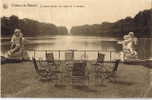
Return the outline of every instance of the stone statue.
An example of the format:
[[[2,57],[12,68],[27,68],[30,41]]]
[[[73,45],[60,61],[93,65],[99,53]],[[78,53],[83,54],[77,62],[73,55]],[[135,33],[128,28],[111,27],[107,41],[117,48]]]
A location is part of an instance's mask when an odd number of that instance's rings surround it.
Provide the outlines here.
[[[20,29],[15,29],[14,33],[11,39],[11,43],[10,50],[8,52],[8,57],[14,57],[15,56],[22,57],[23,55],[22,56],[24,46],[23,41],[24,37],[23,39],[23,34],[22,34]]]
[[[127,60],[125,59],[137,58],[137,55],[136,46],[138,42],[138,39],[135,37],[133,32],[129,32],[128,35],[124,35],[123,39],[125,40],[121,41],[120,41],[117,43],[122,45],[122,51],[120,53],[120,57],[122,61]]]

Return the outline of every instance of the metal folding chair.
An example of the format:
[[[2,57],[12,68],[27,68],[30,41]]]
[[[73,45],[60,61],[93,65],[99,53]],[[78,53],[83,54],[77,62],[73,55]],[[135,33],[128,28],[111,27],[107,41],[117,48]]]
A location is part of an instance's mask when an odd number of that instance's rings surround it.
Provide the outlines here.
[[[97,62],[95,63],[99,64],[103,64],[104,63],[105,55],[106,54],[98,53]]]
[[[83,84],[87,81],[88,81],[87,83],[89,84],[89,74],[87,71],[86,65],[87,66],[86,62],[75,62],[72,69],[72,85],[83,85],[81,84],[85,85],[87,84]]]
[[[57,70],[57,64],[55,62],[54,58],[54,54],[52,53],[48,53],[44,54],[46,55],[46,61],[48,65],[49,67],[50,65],[50,69],[55,70]]]
[[[103,82],[105,82],[103,81],[108,79],[109,80],[113,80],[116,72],[117,72],[120,62],[120,60],[116,60],[112,62],[109,62],[99,69],[97,71],[96,69],[95,75],[96,83],[100,83],[101,84]],[[107,64],[109,63],[110,65]]]
[[[94,63],[95,67],[95,71],[97,71],[97,72],[104,68],[104,63],[105,55],[101,53],[98,53],[97,60],[95,64]]]
[[[37,63],[36,59],[34,58],[32,58],[32,59],[34,66],[35,69],[37,73],[40,77],[40,80],[45,81],[51,80],[55,80],[55,83],[56,85],[59,79],[60,81],[59,77],[59,73],[61,76],[62,72],[58,70],[52,70],[51,68],[43,67]],[[48,66],[47,64],[46,66]]]
[[[119,58],[118,60],[116,60],[110,63],[112,63],[112,69],[110,70],[108,70],[104,73],[106,73],[106,75],[105,79],[112,79],[115,75],[118,69],[120,62]]]
[[[38,64],[35,58],[32,58],[32,61],[34,65],[34,67],[38,75],[40,75],[40,79],[45,80],[49,80],[50,78],[50,70],[44,68],[40,66],[38,66]]]
[[[74,51],[73,50],[69,50],[65,52],[65,64],[66,64],[65,68],[68,73],[70,71],[71,72],[73,66],[74,58]]]
[[[94,63],[95,67],[94,70],[95,68],[95,75],[94,73],[95,77],[95,83],[98,84],[96,83],[101,83],[103,81],[104,77],[105,68],[104,63],[105,55],[101,53],[98,53],[97,59],[95,65]]]

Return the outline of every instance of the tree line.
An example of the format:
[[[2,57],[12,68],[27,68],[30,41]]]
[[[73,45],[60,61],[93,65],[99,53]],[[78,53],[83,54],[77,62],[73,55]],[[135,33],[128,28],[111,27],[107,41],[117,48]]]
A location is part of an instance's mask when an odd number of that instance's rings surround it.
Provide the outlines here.
[[[13,15],[9,17],[4,17],[6,16],[1,17],[1,36],[10,36],[14,33],[14,29],[18,28],[21,29],[25,36],[33,36],[48,35],[64,35],[68,34],[68,31],[66,27],[62,26],[57,26],[53,24],[47,23],[38,22],[38,21],[30,19],[25,18],[23,19],[19,19],[17,16]]]
[[[117,36],[121,37],[125,35],[126,34],[131,31],[136,33],[134,34],[139,37],[150,37],[148,36],[152,35],[152,9],[146,9],[148,10],[140,11],[137,15],[136,14],[134,18],[130,17],[127,17],[123,19],[117,21],[113,23],[108,22],[104,22],[100,24],[88,25],[76,26],[72,27],[71,32],[74,35],[92,35],[109,36]]]
[[[139,37],[150,37],[152,33],[152,9],[148,9],[148,10],[141,11],[134,17],[127,17],[123,19],[117,21],[113,23],[108,22],[104,22],[100,24],[87,25],[77,26],[73,26],[70,31],[72,35],[95,35],[104,36],[121,37],[125,35],[130,31],[135,32],[135,35]],[[68,31],[66,27],[64,26],[57,26],[53,24],[49,23],[38,22],[38,21],[30,19],[25,18],[23,19],[19,19],[17,16],[13,15],[9,17],[5,17],[5,16],[1,18],[1,36],[11,36],[13,33],[15,28],[17,28],[21,29],[25,36],[31,36],[56,35],[67,35],[68,33]]]

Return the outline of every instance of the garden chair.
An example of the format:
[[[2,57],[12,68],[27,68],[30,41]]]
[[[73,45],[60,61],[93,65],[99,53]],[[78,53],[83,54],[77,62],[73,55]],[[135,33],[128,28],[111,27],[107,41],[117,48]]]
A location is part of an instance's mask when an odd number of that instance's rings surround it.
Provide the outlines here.
[[[40,77],[40,80],[46,80],[44,81],[52,80],[56,80],[56,84],[57,82],[57,80],[59,80],[58,74],[61,74],[61,71],[55,70],[51,70],[49,67],[48,69],[43,67],[40,66],[42,65],[39,66],[35,58],[32,58],[32,59],[34,66],[35,69],[37,73]]]
[[[99,53],[98,54],[97,60],[96,64],[103,65],[105,57],[105,54]]]
[[[38,75],[40,75],[40,79],[44,79],[48,80],[49,78],[49,72],[50,74],[49,70],[42,67],[39,67],[37,62],[35,58],[32,58],[32,59],[34,66],[35,69]]]
[[[112,63],[112,69],[108,71],[107,69],[106,73],[107,71],[105,79],[109,79],[114,77],[118,69],[120,62],[120,60],[118,59],[114,61],[110,63]]]
[[[101,72],[101,71],[105,70],[104,67],[104,61],[105,55],[101,53],[98,53],[97,60],[95,64],[94,63],[95,67],[95,69],[94,67],[96,75],[99,76],[99,75]]]
[[[74,54],[73,50],[69,50],[65,52],[65,64],[66,64],[65,68],[67,72],[71,71],[73,66],[74,58]]]
[[[120,62],[120,60],[116,60],[112,62],[109,62],[110,65],[108,67],[108,63],[106,64],[102,67],[100,69],[98,68],[99,69],[95,71],[95,81],[96,83],[100,83],[100,85],[103,81],[104,83],[104,80],[109,79],[107,80],[112,80],[114,77],[116,72],[117,72]],[[110,67],[112,68],[109,68]]]
[[[84,84],[87,80],[88,82],[87,83],[89,84],[89,74],[86,67],[86,62],[76,62],[73,64],[72,73],[72,85],[83,85],[81,84],[86,85]]]
[[[54,54],[52,53],[47,53],[45,54],[46,56],[46,61],[48,65],[48,67],[49,65],[52,70],[57,70],[57,66],[58,66],[55,62],[54,58]]]

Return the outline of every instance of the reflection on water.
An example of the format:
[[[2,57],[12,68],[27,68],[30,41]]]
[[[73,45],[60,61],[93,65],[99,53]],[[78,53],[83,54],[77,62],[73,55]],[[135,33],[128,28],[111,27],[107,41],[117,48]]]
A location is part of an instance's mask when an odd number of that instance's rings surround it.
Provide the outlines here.
[[[116,39],[109,38],[105,38],[92,36],[60,36],[56,36],[54,37],[42,39],[38,38],[30,38],[26,44],[25,45],[25,49],[43,50],[66,50],[70,49],[81,50],[93,50],[112,51],[118,51],[120,49],[120,45],[118,45]],[[97,55],[97,52],[88,52],[87,54],[87,58],[90,59],[95,59]],[[84,53],[82,52],[75,52],[75,58],[79,60]],[[9,49],[9,45],[2,45],[2,54],[3,54]],[[39,57],[37,58],[44,57],[45,53],[43,52],[36,52],[36,56]],[[109,56],[110,55],[109,52],[102,52],[105,53],[107,55],[106,58],[106,59],[110,59]],[[64,57],[64,53],[61,53],[60,56],[62,60]],[[58,58],[58,53],[55,53],[54,51],[55,58]],[[28,52],[31,57],[33,54],[33,52]]]
[[[99,50],[105,50],[109,49],[113,50],[117,49],[114,47],[117,47],[116,41],[111,41],[107,39],[105,41],[104,37],[103,39],[100,37],[94,37],[88,36],[90,37],[78,36],[80,37],[72,36],[64,36],[60,37],[56,37],[56,39],[35,40],[31,40],[31,42],[32,44],[27,46],[27,48],[34,48],[31,46],[35,46],[34,49],[42,50],[46,49],[44,50],[56,49],[56,50],[60,49],[58,50],[73,49],[82,49],[80,50],[84,49]]]

